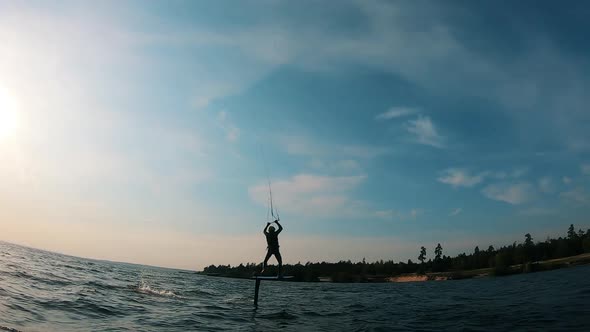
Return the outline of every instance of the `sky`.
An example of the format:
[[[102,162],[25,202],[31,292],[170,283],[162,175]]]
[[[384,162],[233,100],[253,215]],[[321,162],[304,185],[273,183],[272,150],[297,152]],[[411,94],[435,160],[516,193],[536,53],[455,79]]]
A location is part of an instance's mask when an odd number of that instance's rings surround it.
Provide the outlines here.
[[[235,264],[262,261],[266,247],[262,230],[268,220],[269,181],[284,230],[280,237],[283,260],[290,262],[391,259],[416,261],[420,246],[426,246],[430,257],[439,242],[447,255],[522,240],[528,231],[538,241],[565,234],[569,224],[590,228],[590,47],[588,43],[590,5],[585,1],[359,1],[35,1],[17,2],[0,0],[0,240],[85,257],[198,270],[210,264]]]

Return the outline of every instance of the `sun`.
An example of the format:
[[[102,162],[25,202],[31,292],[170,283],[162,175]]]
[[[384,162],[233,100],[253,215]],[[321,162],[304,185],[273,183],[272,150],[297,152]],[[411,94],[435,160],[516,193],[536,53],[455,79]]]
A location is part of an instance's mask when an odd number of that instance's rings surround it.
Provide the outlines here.
[[[10,138],[15,136],[18,130],[19,124],[18,109],[17,105],[16,100],[8,91],[0,87],[0,141],[5,139]]]

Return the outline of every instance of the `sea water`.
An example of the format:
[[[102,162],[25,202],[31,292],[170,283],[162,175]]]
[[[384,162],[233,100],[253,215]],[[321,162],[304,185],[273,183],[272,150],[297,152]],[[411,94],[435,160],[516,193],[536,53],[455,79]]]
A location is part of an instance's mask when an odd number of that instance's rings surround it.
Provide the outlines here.
[[[85,259],[37,250],[0,242],[0,330],[41,331],[214,331],[226,330],[247,331],[269,331],[279,329],[290,331],[386,331],[394,330],[429,331],[454,330],[480,331],[495,330],[569,330],[590,331],[590,266],[506,277],[434,282],[361,284],[306,283],[263,281],[260,292],[259,307],[253,308],[254,281],[202,276],[193,272]]]

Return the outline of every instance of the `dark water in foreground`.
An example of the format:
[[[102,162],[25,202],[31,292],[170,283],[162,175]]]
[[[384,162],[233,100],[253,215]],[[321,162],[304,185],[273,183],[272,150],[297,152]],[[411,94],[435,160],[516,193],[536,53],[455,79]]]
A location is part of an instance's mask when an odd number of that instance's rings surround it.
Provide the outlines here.
[[[404,330],[571,330],[590,331],[590,266],[517,276],[460,281],[395,284],[347,284],[262,282],[259,310],[253,310],[254,281],[206,277],[183,271],[88,260],[26,248],[0,242],[0,326],[26,331],[115,331],[258,330],[265,331],[279,329],[303,331]]]

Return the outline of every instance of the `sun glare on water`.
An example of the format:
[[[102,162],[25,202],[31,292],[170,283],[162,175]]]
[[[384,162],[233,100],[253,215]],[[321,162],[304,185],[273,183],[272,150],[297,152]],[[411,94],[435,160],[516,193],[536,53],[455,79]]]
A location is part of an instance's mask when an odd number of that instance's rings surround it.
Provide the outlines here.
[[[18,108],[15,98],[6,90],[0,87],[0,142],[5,139],[11,138],[15,136],[18,130],[19,125]]]

